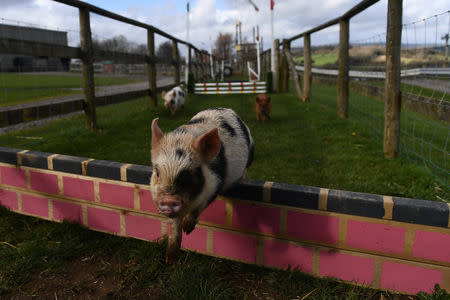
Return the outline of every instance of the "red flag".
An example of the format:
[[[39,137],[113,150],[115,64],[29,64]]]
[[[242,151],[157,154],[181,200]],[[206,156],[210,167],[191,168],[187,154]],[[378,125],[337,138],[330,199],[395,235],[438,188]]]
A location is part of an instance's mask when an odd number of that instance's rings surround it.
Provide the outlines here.
[[[274,0],[272,0],[270,1],[271,9],[272,10],[273,10],[274,4]]]

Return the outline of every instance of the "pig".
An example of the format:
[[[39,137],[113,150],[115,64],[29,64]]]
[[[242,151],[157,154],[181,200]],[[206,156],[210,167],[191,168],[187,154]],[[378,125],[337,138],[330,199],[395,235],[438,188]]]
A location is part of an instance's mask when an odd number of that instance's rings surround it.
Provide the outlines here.
[[[222,108],[214,108],[199,112],[187,123],[168,133],[164,134],[158,125],[158,117],[152,121],[151,155],[152,167],[151,186],[152,196],[159,213],[171,219],[171,228],[166,251],[166,262],[172,262],[181,245],[182,230],[187,234],[191,233],[198,222],[201,213],[215,198],[243,178],[247,169],[253,161],[254,143],[249,128],[232,109]]]
[[[164,101],[164,105],[170,112],[172,116],[174,116],[176,111],[179,109],[184,107],[185,101],[185,93],[182,87],[178,86],[173,88],[173,89],[166,93],[164,90],[162,93],[162,97]]]
[[[257,120],[260,121],[260,120],[265,121],[266,119],[270,119],[271,105],[271,97],[266,94],[258,94],[255,99],[254,106],[255,111]]]

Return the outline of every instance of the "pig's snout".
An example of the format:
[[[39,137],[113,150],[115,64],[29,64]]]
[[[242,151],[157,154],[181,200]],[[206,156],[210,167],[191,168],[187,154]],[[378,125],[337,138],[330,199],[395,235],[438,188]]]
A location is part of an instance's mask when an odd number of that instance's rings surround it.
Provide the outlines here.
[[[168,217],[173,217],[177,215],[180,211],[182,206],[180,201],[176,199],[172,198],[168,198],[168,199],[161,200],[158,205],[160,212]]]

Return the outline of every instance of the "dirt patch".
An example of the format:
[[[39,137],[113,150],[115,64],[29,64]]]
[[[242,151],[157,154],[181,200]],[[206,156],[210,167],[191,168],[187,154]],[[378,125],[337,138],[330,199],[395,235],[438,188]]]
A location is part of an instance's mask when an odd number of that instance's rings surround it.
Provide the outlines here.
[[[30,281],[15,291],[10,294],[4,295],[8,298],[17,298],[21,299],[30,297],[44,299],[66,299],[71,298],[94,299],[104,299],[112,297],[114,295],[121,283],[121,279],[117,275],[118,263],[114,261],[108,261],[104,259],[96,257],[87,257],[73,261],[63,268],[63,270],[46,270],[34,275]]]

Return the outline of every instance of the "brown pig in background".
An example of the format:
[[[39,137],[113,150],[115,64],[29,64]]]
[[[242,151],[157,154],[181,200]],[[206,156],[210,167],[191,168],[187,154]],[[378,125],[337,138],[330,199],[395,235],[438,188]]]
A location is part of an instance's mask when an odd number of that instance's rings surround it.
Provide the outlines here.
[[[164,134],[158,126],[158,119],[154,119],[152,123],[152,137],[151,154],[153,170],[151,180],[151,186],[152,196],[160,213],[172,219],[171,228],[166,254],[166,262],[172,262],[176,253],[181,246],[182,230],[187,234],[193,231],[198,221],[200,213],[214,200],[218,193],[222,193],[241,179],[252,162],[254,146],[250,130],[233,110],[222,108],[203,110],[197,114],[186,124],[179,127],[171,132]]]

